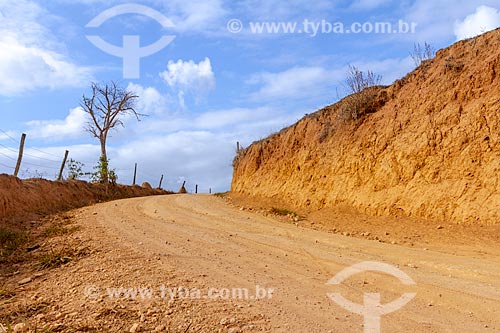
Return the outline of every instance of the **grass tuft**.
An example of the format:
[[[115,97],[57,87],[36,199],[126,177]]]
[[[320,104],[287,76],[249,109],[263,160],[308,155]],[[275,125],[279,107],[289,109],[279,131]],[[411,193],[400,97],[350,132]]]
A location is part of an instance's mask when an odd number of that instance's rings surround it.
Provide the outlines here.
[[[290,210],[289,209],[272,207],[270,211],[273,214],[281,216],[298,216],[298,214]]]
[[[71,261],[74,254],[72,251],[65,250],[62,250],[58,251],[51,251],[41,256],[39,264],[42,269],[58,267]]]
[[[22,246],[26,242],[28,238],[26,234],[22,232],[18,232],[7,229],[3,227],[0,227],[0,263],[4,263],[16,261],[12,256],[18,247]]]
[[[15,292],[11,289],[5,283],[4,285],[0,285],[0,300],[5,299],[11,298],[11,297],[15,296]]]
[[[88,247],[87,247],[77,250],[69,248],[64,248],[57,250],[51,250],[45,253],[39,257],[39,267],[42,269],[53,268],[58,267],[76,259],[87,256],[90,252]]]
[[[60,223],[54,223],[45,228],[42,233],[42,236],[47,237],[52,237],[61,236],[72,233],[78,230],[80,228],[77,226],[67,226],[66,224]]]

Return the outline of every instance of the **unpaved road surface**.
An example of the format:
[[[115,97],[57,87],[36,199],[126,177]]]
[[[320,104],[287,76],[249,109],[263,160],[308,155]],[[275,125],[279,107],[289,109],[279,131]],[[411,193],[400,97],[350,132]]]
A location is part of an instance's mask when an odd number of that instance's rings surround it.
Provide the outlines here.
[[[326,293],[342,291],[356,302],[362,302],[363,292],[380,292],[385,302],[400,297],[399,291],[417,293],[416,298],[400,310],[382,317],[382,332],[412,332],[417,331],[440,332],[465,332],[500,331],[500,258],[473,258],[409,248],[329,234],[277,222],[273,219],[233,209],[217,198],[205,196],[165,196],[127,200],[96,207],[100,224],[124,243],[146,252],[162,254],[187,277],[203,276],[203,285],[199,288],[248,288],[250,294],[258,287],[273,288],[272,297],[255,301],[252,311],[269,315],[274,331],[311,332],[361,332],[363,320],[361,316],[350,313],[330,300]],[[366,273],[355,276],[339,288],[325,283],[345,267],[364,261],[377,261],[399,267],[416,281],[416,286],[404,287],[393,277]]]
[[[500,332],[500,257],[496,251],[477,251],[467,255],[456,254],[454,249],[420,249],[343,236],[280,222],[272,218],[232,207],[220,198],[201,195],[173,195],[130,199],[101,204],[79,210],[75,217],[76,222],[85,228],[75,237],[96,246],[96,253],[48,274],[43,282],[36,280],[24,290],[31,300],[42,289],[59,302],[50,308],[44,318],[56,321],[61,329],[72,327],[76,331],[87,325],[89,332],[94,322],[107,319],[105,331],[129,331],[131,323],[137,322],[138,331],[203,332],[240,332],[244,331],[297,332],[364,332],[363,316],[350,312],[331,300],[326,293],[340,293],[352,302],[363,304],[365,293],[379,293],[382,305],[398,298],[404,293],[416,293],[416,297],[400,309],[381,317],[381,332]],[[330,279],[345,268],[366,261],[384,263],[399,268],[414,281],[415,285],[404,285],[396,278],[383,273],[361,272],[336,285],[326,284]],[[152,294],[132,300],[122,295],[110,296],[110,288],[141,288],[147,286]],[[92,319],[76,328],[73,317]]]

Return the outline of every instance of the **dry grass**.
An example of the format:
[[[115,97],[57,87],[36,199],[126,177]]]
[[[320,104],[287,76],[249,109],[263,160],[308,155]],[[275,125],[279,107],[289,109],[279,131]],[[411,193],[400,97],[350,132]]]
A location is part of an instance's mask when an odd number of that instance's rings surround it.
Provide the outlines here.
[[[445,66],[445,69],[446,72],[452,71],[450,72],[458,73],[462,71],[464,67],[464,64],[460,62],[452,56],[446,58],[444,68]]]
[[[12,264],[33,261],[39,267],[43,269],[48,268],[57,267],[71,261],[74,257],[86,255],[86,251],[76,251],[63,244],[56,240],[55,244],[62,244],[56,246],[56,249],[52,248],[46,249],[44,245],[50,238],[63,237],[77,231],[80,227],[73,224],[72,217],[67,215],[53,217],[50,220],[46,219],[39,228],[28,231],[14,231],[4,227],[0,227],[0,264],[4,264],[4,268],[9,271]],[[0,286],[0,299],[7,295],[6,291]],[[26,251],[27,245],[33,245],[31,250]]]
[[[26,233],[19,231],[14,231],[0,226],[0,263],[10,263],[19,261],[16,255],[16,250],[27,241],[28,237]]]
[[[43,230],[42,235],[44,237],[52,237],[61,236],[72,233],[78,230],[80,228],[77,226],[68,226],[67,224],[63,223],[56,223],[50,225]]]
[[[272,214],[280,216],[298,216],[298,214],[290,210],[289,209],[272,207],[270,211]]]
[[[69,262],[73,259],[74,252],[66,249],[56,251],[51,251],[42,255],[39,261],[40,268],[44,269],[56,267],[60,266]]]
[[[66,215],[58,216],[50,220],[44,228],[42,229],[41,234],[42,237],[50,238],[55,237],[62,236],[73,233],[79,229],[79,226],[71,225],[74,223],[72,219],[74,216]]]
[[[359,93],[357,93],[347,96],[341,103],[337,121],[341,123],[345,123],[356,120],[367,114],[374,113],[385,104],[387,97],[382,92],[384,87],[380,86],[367,88]]]
[[[40,223],[30,224],[31,228],[24,232],[15,232],[6,228],[0,229],[2,257],[0,274],[11,273],[15,270],[20,271],[23,275],[28,271],[54,269],[75,261],[90,254],[90,248],[80,241],[68,235],[76,231],[79,227],[68,214],[64,214],[41,219]],[[0,326],[0,332],[12,332],[16,324],[26,323],[27,332],[33,332],[48,333],[54,331],[46,327],[34,327],[28,319],[33,317],[37,314],[47,312],[46,308],[50,306],[50,301],[40,300],[27,303],[19,300],[20,294],[16,293],[17,277],[7,279],[5,284],[0,283],[0,323],[5,326]]]
[[[15,296],[15,293],[9,286],[4,284],[0,286],[0,300],[5,299],[11,298],[11,297]]]
[[[88,248],[77,250],[68,247],[64,247],[56,250],[51,250],[45,253],[40,256],[38,261],[40,269],[45,269],[58,267],[76,259],[87,256],[90,253]]]
[[[241,159],[243,159],[246,154],[248,150],[247,148],[240,147],[237,151],[236,149],[236,154],[234,158],[233,157],[232,166],[235,167],[236,167]]]
[[[14,332],[14,323],[20,323],[19,318],[29,318],[41,312],[50,306],[50,303],[43,301],[39,302],[30,304],[17,304],[7,309],[7,311],[3,313],[0,313],[0,321],[3,325],[0,328],[0,332],[4,331],[8,333]],[[49,328],[29,327],[28,332],[41,333],[51,333],[54,331]],[[22,319],[21,322],[25,322]]]

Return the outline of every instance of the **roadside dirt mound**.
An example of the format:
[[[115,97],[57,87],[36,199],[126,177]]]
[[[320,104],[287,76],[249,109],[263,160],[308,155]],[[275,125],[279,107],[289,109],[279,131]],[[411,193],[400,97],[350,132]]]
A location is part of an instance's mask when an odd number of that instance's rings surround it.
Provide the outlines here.
[[[40,179],[35,179],[21,180],[15,177],[4,174],[0,174],[0,224],[9,224],[13,221],[21,221],[26,219],[90,205],[98,202],[117,199],[152,195],[167,194],[171,192],[154,189],[149,189],[137,186],[110,185],[107,192],[104,185],[100,184],[93,184],[82,181],[71,181],[57,182]]]
[[[500,28],[476,38],[459,42],[448,48],[438,51],[435,59],[423,62],[417,69],[388,87],[376,87],[306,116],[295,124],[238,152],[234,162],[232,191],[256,196],[276,198],[302,208],[315,209],[345,204],[372,215],[410,216],[464,223],[497,224],[500,219],[500,131]]]

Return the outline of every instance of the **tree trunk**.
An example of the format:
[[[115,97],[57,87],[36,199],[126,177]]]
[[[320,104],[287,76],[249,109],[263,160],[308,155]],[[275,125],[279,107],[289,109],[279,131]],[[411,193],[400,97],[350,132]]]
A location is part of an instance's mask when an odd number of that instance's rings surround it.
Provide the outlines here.
[[[104,184],[108,184],[108,174],[109,176],[108,167],[108,162],[106,148],[106,138],[102,137],[101,138],[100,140],[101,144],[101,159],[100,163],[101,167],[101,170],[99,170],[101,173],[101,180]]]

